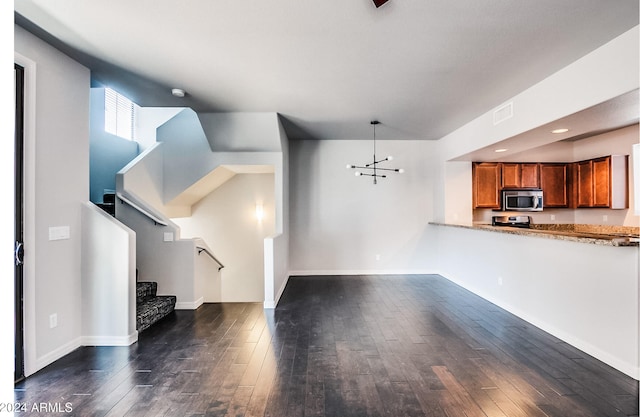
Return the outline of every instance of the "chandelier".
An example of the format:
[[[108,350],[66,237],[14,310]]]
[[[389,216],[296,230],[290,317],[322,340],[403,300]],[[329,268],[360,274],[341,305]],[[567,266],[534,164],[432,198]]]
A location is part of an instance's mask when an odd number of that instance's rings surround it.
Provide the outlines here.
[[[393,156],[388,156],[385,158],[380,160],[376,160],[376,133],[375,135],[376,125],[381,123],[375,119],[369,123],[373,126],[373,162],[367,164],[363,166],[352,165],[350,164],[345,167],[348,169],[353,169],[368,170],[364,172],[358,171],[355,172],[355,176],[368,176],[373,177],[373,183],[377,185],[377,178],[386,178],[385,172],[392,172],[403,173],[404,169],[382,168],[377,165],[384,162],[393,160]]]

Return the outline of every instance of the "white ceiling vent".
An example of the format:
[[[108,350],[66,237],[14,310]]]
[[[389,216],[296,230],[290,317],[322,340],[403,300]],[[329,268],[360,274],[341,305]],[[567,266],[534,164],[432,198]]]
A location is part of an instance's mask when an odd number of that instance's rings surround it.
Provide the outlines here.
[[[509,102],[501,106],[494,110],[493,117],[493,124],[496,125],[504,121],[513,117],[513,102]]]

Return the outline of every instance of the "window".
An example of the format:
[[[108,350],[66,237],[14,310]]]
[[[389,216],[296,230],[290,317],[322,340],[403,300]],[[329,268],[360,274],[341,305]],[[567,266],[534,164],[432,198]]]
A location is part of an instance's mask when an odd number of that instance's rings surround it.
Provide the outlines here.
[[[112,89],[106,87],[105,92],[105,131],[114,135],[130,140],[135,140],[135,119],[138,106],[130,100]]]

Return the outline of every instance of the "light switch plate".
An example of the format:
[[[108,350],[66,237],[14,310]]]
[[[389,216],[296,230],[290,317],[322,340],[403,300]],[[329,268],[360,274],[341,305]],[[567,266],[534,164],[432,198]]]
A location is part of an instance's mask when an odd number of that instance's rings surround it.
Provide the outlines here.
[[[68,226],[58,226],[56,227],[49,227],[49,239],[50,241],[57,240],[61,240],[70,239],[70,227]]]
[[[165,232],[164,235],[164,242],[170,242],[174,240],[174,236],[173,232]]]

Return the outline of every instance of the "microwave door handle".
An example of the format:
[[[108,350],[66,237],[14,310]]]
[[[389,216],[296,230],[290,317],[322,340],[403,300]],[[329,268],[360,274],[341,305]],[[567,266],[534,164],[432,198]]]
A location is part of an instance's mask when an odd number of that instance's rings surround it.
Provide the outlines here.
[[[538,196],[534,196],[532,197],[533,201],[533,208],[535,209],[539,207],[539,200]]]

